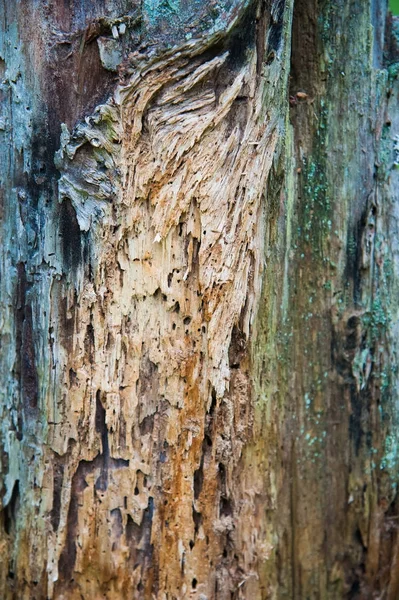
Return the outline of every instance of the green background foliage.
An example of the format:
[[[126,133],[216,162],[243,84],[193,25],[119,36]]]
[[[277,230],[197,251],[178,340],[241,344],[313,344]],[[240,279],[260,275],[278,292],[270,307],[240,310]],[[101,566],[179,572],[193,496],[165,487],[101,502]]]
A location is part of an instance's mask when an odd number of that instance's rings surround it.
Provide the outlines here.
[[[399,0],[390,0],[389,5],[391,12],[395,15],[399,15]]]

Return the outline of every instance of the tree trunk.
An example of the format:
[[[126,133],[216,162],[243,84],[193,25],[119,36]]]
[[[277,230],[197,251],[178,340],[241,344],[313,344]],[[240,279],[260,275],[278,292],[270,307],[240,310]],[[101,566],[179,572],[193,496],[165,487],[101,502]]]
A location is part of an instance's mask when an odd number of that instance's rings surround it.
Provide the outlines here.
[[[1,447],[0,598],[9,599],[117,600],[344,599],[399,599],[398,475],[399,407],[399,198],[398,23],[387,14],[384,0],[216,0],[210,3],[193,0],[1,1],[0,32],[0,182],[2,250],[1,265]]]

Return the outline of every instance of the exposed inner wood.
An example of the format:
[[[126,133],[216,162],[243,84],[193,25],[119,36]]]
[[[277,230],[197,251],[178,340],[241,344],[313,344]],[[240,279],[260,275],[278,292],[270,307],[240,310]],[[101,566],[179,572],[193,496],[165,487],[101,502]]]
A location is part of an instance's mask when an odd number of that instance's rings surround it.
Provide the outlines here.
[[[281,126],[278,112],[264,103],[265,87],[275,85],[281,69],[270,66],[262,75],[258,72],[265,43],[256,44],[255,6],[241,16],[226,38],[196,40],[152,59],[138,54],[125,67],[125,79],[110,98],[70,134],[64,126],[58,159],[63,255],[75,277],[53,284],[51,293],[53,338],[66,338],[53,357],[54,375],[60,386],[49,417],[51,450],[58,456],[53,466],[53,527],[48,540],[49,593],[69,597],[101,592],[106,598],[126,597],[127,590],[137,598],[160,591],[161,597],[181,597],[194,591],[209,597],[228,597],[246,577],[256,573],[257,557],[265,552],[255,526],[246,530],[246,554],[233,558],[239,506],[234,499],[234,481],[243,445],[251,432],[252,408],[248,347],[264,269],[264,225],[267,214],[266,183]],[[280,41],[275,39],[276,53],[282,53]],[[82,252],[85,256],[85,269],[79,264]]]

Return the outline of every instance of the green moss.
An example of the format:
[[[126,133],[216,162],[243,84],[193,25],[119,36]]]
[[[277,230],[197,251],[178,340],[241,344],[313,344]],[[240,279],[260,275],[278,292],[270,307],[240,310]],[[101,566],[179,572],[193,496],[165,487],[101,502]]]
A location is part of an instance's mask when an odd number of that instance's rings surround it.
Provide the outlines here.
[[[352,258],[356,256],[357,248],[357,241],[355,238],[353,233],[349,232],[348,231],[347,249],[348,253]]]
[[[397,437],[392,435],[387,435],[385,441],[385,445],[383,458],[381,459],[380,466],[380,470],[387,470],[393,473],[398,470],[399,460],[399,445]]]
[[[389,80],[391,84],[397,79],[399,72],[399,63],[394,63],[388,67],[388,74]]]
[[[178,15],[180,7],[180,0],[144,0],[144,10],[148,17],[151,24],[156,21],[160,18],[165,18]]]
[[[389,125],[384,125],[380,142],[378,155],[377,174],[377,179],[382,182],[386,181],[390,175],[390,172],[393,166],[395,158],[393,150],[391,129]]]
[[[371,337],[371,342],[373,343],[377,340],[381,339],[385,333],[390,322],[391,318],[389,311],[385,307],[379,296],[377,296],[372,303],[371,310],[363,315],[363,324],[366,330],[369,330]]]
[[[321,98],[318,111],[319,117],[316,135],[316,143],[312,157],[303,159],[302,174],[302,214],[299,221],[298,234],[301,249],[307,246],[311,247],[313,253],[319,254],[326,246],[325,242],[330,236],[332,229],[332,214],[327,175],[327,162],[325,150],[327,138],[327,120],[328,112],[326,102]]]

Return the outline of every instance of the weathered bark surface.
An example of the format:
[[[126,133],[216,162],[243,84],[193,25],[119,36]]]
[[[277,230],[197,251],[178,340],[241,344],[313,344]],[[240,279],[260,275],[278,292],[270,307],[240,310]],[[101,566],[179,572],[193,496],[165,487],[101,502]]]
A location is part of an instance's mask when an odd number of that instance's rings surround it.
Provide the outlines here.
[[[1,282],[1,435],[2,453],[0,594],[2,598],[132,599],[398,598],[398,395],[397,342],[399,330],[398,177],[399,128],[396,38],[382,2],[295,0],[197,2],[139,1],[3,2],[1,6],[0,68],[2,73],[0,135],[2,241]]]
[[[285,172],[284,206],[275,225],[274,243],[265,277],[264,293],[265,311],[261,309],[255,350],[259,387],[256,397],[262,399],[254,447],[261,455],[271,457],[265,471],[271,474],[268,518],[271,543],[276,547],[275,560],[266,566],[266,576],[277,598],[398,598],[399,592],[397,575],[398,385],[397,375],[398,279],[396,245],[398,186],[397,153],[398,120],[397,43],[391,36],[392,22],[386,23],[383,4],[297,2],[294,8],[291,75],[291,128],[287,132],[288,158],[277,173],[275,186]]]

